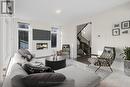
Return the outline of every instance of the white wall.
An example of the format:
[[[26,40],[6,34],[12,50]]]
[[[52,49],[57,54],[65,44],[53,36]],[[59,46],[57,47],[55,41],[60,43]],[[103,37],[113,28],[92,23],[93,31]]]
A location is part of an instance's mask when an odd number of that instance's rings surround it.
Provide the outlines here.
[[[14,39],[13,41],[14,37],[14,32],[11,31],[14,31],[13,24],[13,18],[12,18],[8,16],[2,16],[1,19],[1,33],[0,31],[1,39],[0,37],[1,42],[1,46],[0,49],[1,47],[0,52],[1,52],[0,55],[1,67],[0,65],[1,69],[1,74],[2,76],[4,72],[5,73],[4,71],[3,73],[3,68],[5,68],[6,67],[8,62],[14,51]]]
[[[72,25],[72,26],[67,25],[69,26],[64,26],[64,28],[62,30],[62,44],[69,44],[70,46],[70,56],[72,59],[77,57],[77,49],[76,51],[77,46],[77,42],[76,39],[77,41],[76,37],[77,39],[76,34],[77,34],[76,30],[76,26]]]
[[[2,53],[3,55],[2,51],[3,53],[2,48],[2,39],[3,41],[2,36],[2,19],[0,15],[0,42],[1,40],[0,47],[0,72],[2,72],[2,66],[3,64],[2,63],[3,59],[2,56],[3,58]],[[2,73],[0,73],[0,80],[2,80]]]
[[[91,17],[85,17],[81,19],[78,19],[74,22],[76,23],[71,23],[65,26],[63,32],[63,43],[68,43],[74,46],[70,49],[72,50],[71,56],[74,58],[78,57],[77,56],[77,42],[76,33],[77,29],[76,31],[76,26],[82,24],[92,21],[92,32],[91,30],[92,34],[91,36],[92,40],[92,53],[101,54],[102,50],[103,50],[104,46],[111,46],[116,47],[117,57],[119,57],[119,53],[123,52],[121,50],[121,49],[126,46],[130,46],[130,41],[128,37],[130,37],[130,30],[129,28],[129,32],[128,34],[124,34],[119,36],[112,36],[112,28],[113,24],[119,23],[123,21],[130,20],[130,3],[129,3],[122,5],[103,12],[99,14],[97,14]],[[99,36],[101,37],[98,37]]]
[[[113,24],[122,23],[120,22],[130,20],[130,3],[127,3],[127,4],[120,6],[104,12],[98,15],[93,17],[92,20],[92,24],[93,22],[92,27],[92,53],[101,53],[101,50],[102,52],[104,46],[111,46],[116,47],[117,55],[117,57],[121,57],[119,55],[121,50],[120,49],[124,48],[126,46],[130,46],[130,38],[129,40],[130,34],[130,30],[129,28],[129,33],[127,34],[122,34],[122,33],[118,36],[112,36],[112,34]],[[100,37],[97,36],[100,35]]]
[[[3,73],[5,73],[5,71],[3,71],[3,68],[5,68],[4,64],[5,66],[7,62],[8,61],[10,60],[8,60],[10,56],[11,56],[14,51],[13,44],[14,46],[13,41],[13,37],[14,33],[10,31],[14,31],[12,30],[14,29],[12,23],[13,25],[13,14],[12,16],[5,14],[1,14],[1,11],[0,13],[0,81],[3,80]],[[0,0],[1,1],[7,1],[5,0]],[[1,8],[1,4],[0,6]]]
[[[77,21],[76,19],[75,23],[71,23],[64,25],[64,29],[62,31],[63,35],[63,39],[62,40],[63,44],[70,44],[71,48],[71,58],[77,58],[77,25],[84,24],[91,21],[90,20],[89,18],[83,18],[85,19],[81,19]]]

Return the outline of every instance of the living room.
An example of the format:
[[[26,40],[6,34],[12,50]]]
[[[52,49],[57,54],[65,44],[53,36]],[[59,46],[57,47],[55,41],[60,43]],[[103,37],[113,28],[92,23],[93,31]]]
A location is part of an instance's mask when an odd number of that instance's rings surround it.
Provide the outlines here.
[[[116,51],[116,57],[111,67],[113,68],[113,73],[109,74],[110,76],[115,75],[115,78],[114,76],[109,78],[109,76],[105,80],[101,82],[101,87],[127,87],[124,85],[128,84],[129,85],[128,81],[130,81],[130,78],[124,74],[124,62],[122,56],[120,55],[125,47],[130,47],[129,41],[130,23],[130,2],[129,0],[125,0],[121,1],[117,0],[102,1],[102,0],[98,2],[94,0],[92,1],[87,1],[83,0],[83,1],[84,2],[71,0],[72,1],[58,1],[60,0],[54,1],[48,1],[44,0],[44,1],[40,0],[39,2],[35,1],[26,0],[18,1],[15,0],[15,13],[10,15],[2,14],[1,15],[0,25],[1,25],[0,35],[0,39],[2,42],[0,45],[1,52],[0,53],[1,60],[0,65],[1,63],[1,70],[0,68],[1,74],[1,80],[3,77],[3,72],[4,74],[3,68],[4,68],[8,65],[10,58],[11,57],[18,51],[19,47],[19,42],[18,31],[21,30],[18,26],[23,23],[28,25],[28,48],[31,53],[35,54],[36,57],[41,57],[53,55],[56,51],[58,51],[62,50],[63,43],[64,44],[69,44],[70,46],[70,59],[75,61],[77,57],[77,26],[83,24],[90,22],[92,22],[91,27],[89,27],[91,30],[91,53],[101,55],[105,46],[114,47]],[[35,29],[37,30],[48,31],[57,35],[56,46],[52,47],[51,39],[47,40],[34,40],[33,33],[34,28]],[[81,62],[77,63],[78,62],[72,62],[79,67],[81,67],[84,69],[89,66],[86,64],[82,64]],[[43,44],[47,46],[47,48],[40,49],[37,49],[38,45],[39,44]],[[123,24],[125,24],[126,22],[126,29],[122,28]],[[100,69],[104,69],[109,72],[109,68],[104,68],[104,67]],[[108,80],[116,80],[115,85],[114,83]],[[97,74],[101,74],[99,69],[96,73]],[[119,75],[123,78],[119,78],[118,76]],[[69,6],[68,3],[72,3]],[[29,2],[31,4],[28,6]],[[115,25],[119,25],[120,26],[115,26]],[[91,64],[90,67],[88,68],[91,68]]]

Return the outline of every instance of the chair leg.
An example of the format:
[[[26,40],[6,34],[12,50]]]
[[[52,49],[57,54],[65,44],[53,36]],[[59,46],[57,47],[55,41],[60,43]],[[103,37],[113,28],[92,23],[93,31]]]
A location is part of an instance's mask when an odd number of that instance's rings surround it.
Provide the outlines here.
[[[95,72],[101,67],[100,65]]]
[[[114,71],[112,69],[110,65],[109,67],[112,72]]]
[[[113,71],[108,61],[107,62],[107,63],[111,71],[113,72]]]

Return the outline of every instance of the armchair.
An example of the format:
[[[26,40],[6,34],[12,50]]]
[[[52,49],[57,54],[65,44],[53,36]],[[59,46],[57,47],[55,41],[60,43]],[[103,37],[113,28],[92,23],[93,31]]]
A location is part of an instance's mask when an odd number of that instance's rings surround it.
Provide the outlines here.
[[[92,56],[96,56],[97,57],[97,61],[93,64],[96,66],[99,66],[95,72],[102,66],[109,67],[112,72],[113,72],[113,71],[111,67],[112,64],[115,59],[116,54],[115,49],[114,47],[107,47],[105,46],[102,54],[100,54],[102,55],[98,57],[98,55],[94,54],[90,55]]]

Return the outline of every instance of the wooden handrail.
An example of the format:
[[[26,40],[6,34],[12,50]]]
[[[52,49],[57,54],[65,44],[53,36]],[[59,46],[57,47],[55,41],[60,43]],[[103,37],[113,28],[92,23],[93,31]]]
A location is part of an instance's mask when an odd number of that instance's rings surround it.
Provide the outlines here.
[[[89,24],[92,24],[92,22],[87,22],[89,23],[86,23],[84,27],[81,29],[77,35],[79,35],[84,28]]]

